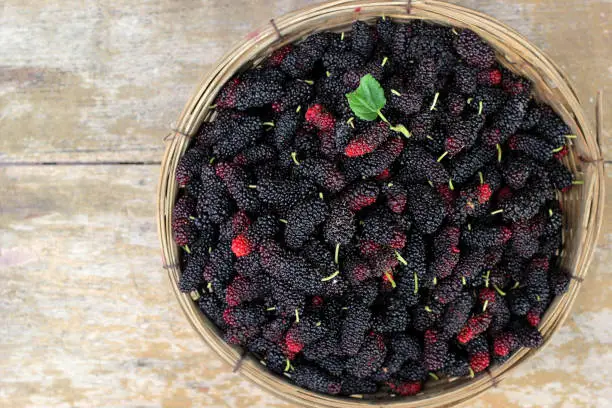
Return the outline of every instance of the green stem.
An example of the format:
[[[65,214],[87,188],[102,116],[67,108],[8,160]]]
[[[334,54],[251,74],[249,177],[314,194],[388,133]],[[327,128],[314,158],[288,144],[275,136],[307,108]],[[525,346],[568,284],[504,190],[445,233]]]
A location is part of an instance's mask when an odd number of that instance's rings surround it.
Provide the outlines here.
[[[396,288],[396,284],[394,280],[393,275],[392,276],[391,272],[387,271],[386,273],[385,271],[385,276],[387,280],[391,283],[392,287],[392,288]]]
[[[402,257],[400,253],[396,250],[395,253],[396,257],[400,263],[401,263],[405,266],[409,265],[408,264],[406,260]]]
[[[382,114],[381,110],[378,110],[377,113],[378,115],[384,122],[389,123],[389,122],[383,114]]]
[[[445,151],[444,153],[437,158],[437,162],[441,162],[444,158],[445,157],[448,155],[448,151]]]
[[[497,285],[493,284],[494,289],[502,296],[506,296],[506,293],[500,289]]]
[[[335,264],[338,264],[339,260],[339,256],[340,244],[336,244],[334,258]]]
[[[440,93],[438,92],[437,92],[434,97],[433,103],[432,104],[430,108],[430,111],[432,111],[436,109],[436,107]]]
[[[295,164],[299,166],[300,164],[300,163],[297,159],[297,152],[292,152],[291,155],[291,157]]]
[[[330,280],[334,278],[340,273],[338,269],[337,271],[336,271],[330,275],[321,279],[322,282],[325,282]]]

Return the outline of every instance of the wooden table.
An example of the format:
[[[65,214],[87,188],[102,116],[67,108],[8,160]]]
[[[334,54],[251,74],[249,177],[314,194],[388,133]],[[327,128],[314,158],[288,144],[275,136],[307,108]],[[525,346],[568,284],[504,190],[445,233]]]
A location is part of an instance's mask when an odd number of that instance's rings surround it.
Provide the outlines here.
[[[165,135],[203,73],[229,46],[272,17],[307,4],[307,0],[275,1],[163,0],[31,1],[3,0],[0,16],[0,279],[0,407],[287,407],[286,403],[272,397],[231,372],[196,336],[182,315],[161,266],[154,216],[156,186]],[[498,387],[471,404],[476,407],[563,407],[612,406],[612,222],[607,218],[595,255],[594,262],[570,319],[545,351]],[[592,115],[597,89],[607,89],[608,107],[612,93],[610,2],[582,0],[467,0],[454,1],[490,14],[515,27],[552,56],[573,78],[586,111]],[[612,159],[612,114],[607,115],[604,137],[606,159]],[[612,193],[612,173],[608,168],[608,200]]]

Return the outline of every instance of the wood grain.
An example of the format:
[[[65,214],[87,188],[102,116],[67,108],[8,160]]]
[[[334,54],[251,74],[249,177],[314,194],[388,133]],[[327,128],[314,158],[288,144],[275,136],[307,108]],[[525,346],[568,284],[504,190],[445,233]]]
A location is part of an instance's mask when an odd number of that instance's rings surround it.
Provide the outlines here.
[[[312,2],[305,0],[174,1],[66,0],[61,2],[4,0],[0,14],[0,202],[0,349],[0,407],[286,407],[291,406],[256,388],[223,364],[196,336],[183,318],[161,266],[154,215],[158,166],[134,164],[160,161],[163,148],[161,141],[205,70],[232,44],[272,17]],[[612,221],[607,217],[591,269],[570,319],[546,350],[515,373],[513,377],[470,405],[476,407],[612,407],[612,246]],[[610,1],[494,0],[451,1],[489,13],[514,27],[546,51],[571,75],[587,112],[592,112],[595,90],[605,88],[608,110],[603,137],[607,159],[612,159],[611,81]],[[98,165],[26,165],[41,162],[102,163]],[[612,170],[607,169],[607,203],[612,204]]]
[[[0,124],[0,162],[159,161],[162,151],[161,140],[166,134],[202,75],[234,43],[274,16],[313,2],[305,0],[282,1],[244,0],[228,2],[218,0],[190,1],[76,1],[49,2],[42,0],[31,0],[25,8],[20,0],[4,0],[0,22]],[[608,89],[612,95],[609,1],[585,1],[523,0],[519,1],[455,0],[454,2],[486,12],[513,26],[548,53],[571,74],[587,112],[593,113],[593,99],[598,89]],[[606,129],[612,128],[612,115],[608,115]]]

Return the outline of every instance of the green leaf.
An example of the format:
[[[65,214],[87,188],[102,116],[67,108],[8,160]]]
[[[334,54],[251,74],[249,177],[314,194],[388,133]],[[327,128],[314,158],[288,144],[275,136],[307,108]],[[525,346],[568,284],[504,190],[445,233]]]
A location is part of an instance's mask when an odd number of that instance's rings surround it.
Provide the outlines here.
[[[379,83],[370,73],[361,78],[359,87],[353,92],[346,94],[351,109],[355,114],[356,116],[363,120],[371,121],[375,120],[386,103],[386,99],[384,95],[384,91]]]
[[[393,131],[400,133],[406,137],[407,138],[411,137],[411,135],[409,131],[405,126],[401,124],[398,124],[394,126],[390,126],[390,129]]]

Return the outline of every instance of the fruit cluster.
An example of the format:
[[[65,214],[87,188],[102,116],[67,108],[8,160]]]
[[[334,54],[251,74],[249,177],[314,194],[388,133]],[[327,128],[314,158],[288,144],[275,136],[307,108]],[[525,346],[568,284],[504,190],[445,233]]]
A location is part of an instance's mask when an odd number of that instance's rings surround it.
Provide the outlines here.
[[[519,347],[537,347],[543,342],[538,323],[554,297],[567,290],[571,275],[557,265],[562,243],[562,213],[557,194],[579,183],[561,162],[571,130],[551,108],[533,100],[531,82],[498,65],[493,49],[472,32],[418,22],[399,24],[381,17],[374,26],[356,20],[350,34],[322,32],[276,51],[260,65],[238,75],[224,86],[216,100],[217,117],[203,126],[177,166],[176,179],[183,191],[174,208],[172,224],[175,242],[184,249],[180,290],[190,293],[227,341],[252,351],[270,371],[290,377],[297,385],[322,393],[346,395],[382,392],[399,395],[416,395],[427,380],[434,381],[442,376],[471,376],[509,358]]]

